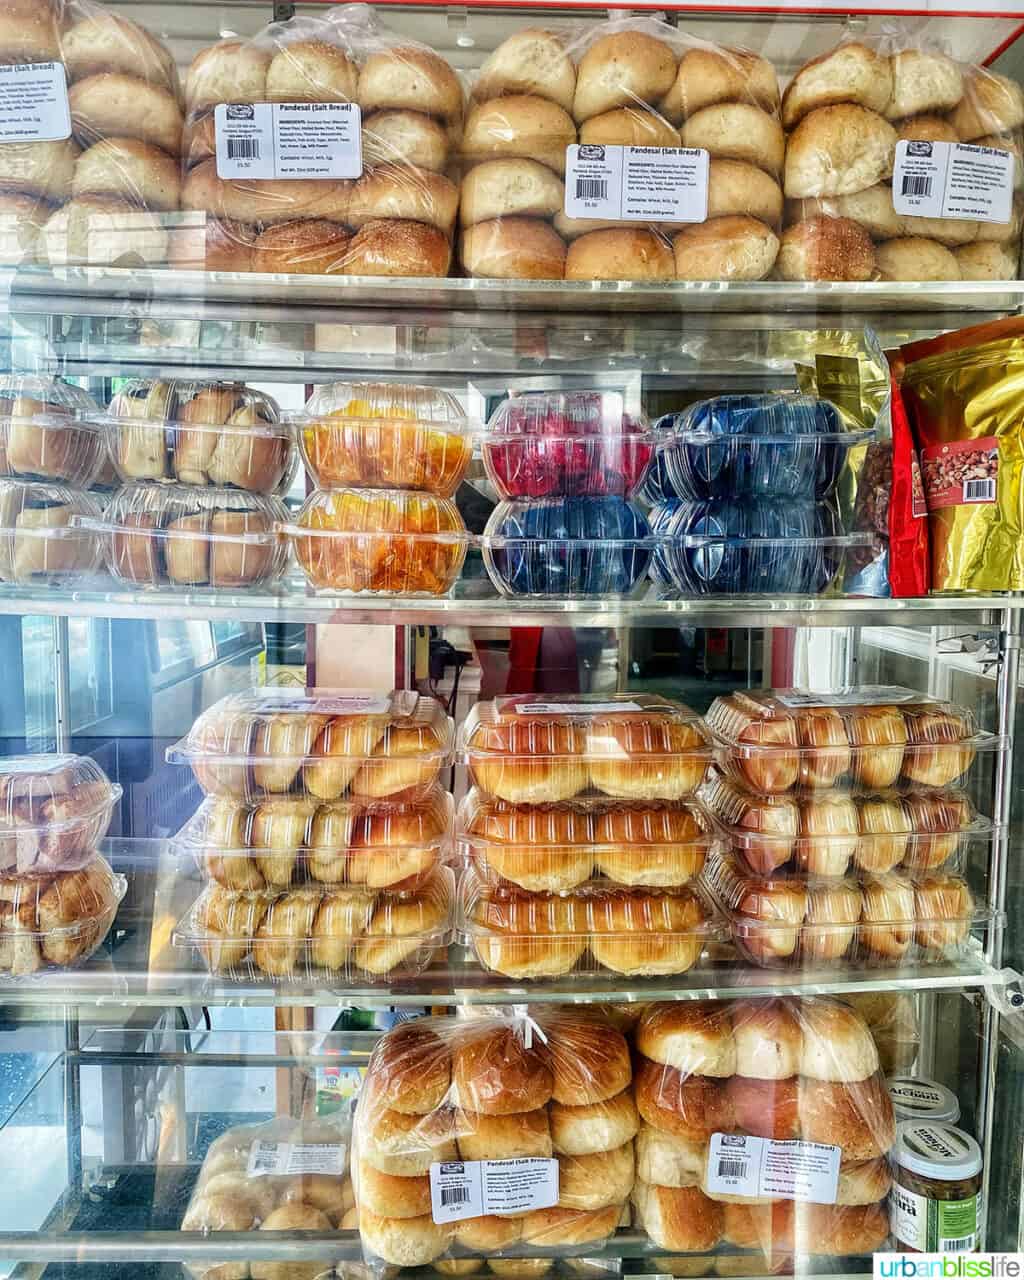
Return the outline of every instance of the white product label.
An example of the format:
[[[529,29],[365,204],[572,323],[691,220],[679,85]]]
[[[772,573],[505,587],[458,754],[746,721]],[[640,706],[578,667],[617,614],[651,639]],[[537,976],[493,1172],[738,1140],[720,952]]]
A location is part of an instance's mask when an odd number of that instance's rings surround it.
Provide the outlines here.
[[[516,1159],[432,1163],[429,1172],[433,1222],[443,1224],[483,1215],[520,1213],[557,1205],[559,1194],[559,1168],[556,1159],[520,1158]]]
[[[301,696],[276,698],[267,702],[265,714],[276,714],[290,712],[320,715],[344,716],[353,715],[385,715],[390,712],[391,704],[388,698],[370,696],[336,697],[319,697],[313,702]]]
[[[248,178],[259,180],[290,179],[337,179],[358,178],[362,172],[360,107],[350,103],[254,103],[250,104],[218,104],[215,111],[216,168],[221,179]]]
[[[911,1191],[894,1181],[890,1193],[890,1228],[898,1247],[905,1247],[924,1253],[974,1252],[979,1246],[980,1196],[975,1195],[959,1201],[934,1200]]]
[[[516,705],[517,713],[533,715],[584,715],[620,712],[641,712],[645,709],[635,702],[612,702],[572,704],[537,702]]]
[[[72,133],[65,68],[61,62],[44,63],[0,66],[0,143],[66,140]]]
[[[714,1133],[709,1146],[707,1173],[707,1190],[709,1194],[722,1193],[755,1197],[779,1197],[804,1202],[831,1204],[836,1203],[841,1155],[841,1147],[796,1140],[773,1140],[746,1135]]]
[[[707,219],[709,153],[700,149],[581,144],[568,146],[565,188],[565,212],[568,217],[635,221],[700,223]]]
[[[976,220],[999,223],[1010,222],[1012,207],[1015,158],[1011,152],[961,143],[912,141],[902,140],[897,145],[892,188],[894,209],[898,214],[935,218]]]
[[[344,1144],[331,1145],[327,1144],[277,1143],[257,1139],[250,1148],[247,1172],[249,1177],[294,1175],[315,1173],[341,1177],[346,1173],[346,1148]]]

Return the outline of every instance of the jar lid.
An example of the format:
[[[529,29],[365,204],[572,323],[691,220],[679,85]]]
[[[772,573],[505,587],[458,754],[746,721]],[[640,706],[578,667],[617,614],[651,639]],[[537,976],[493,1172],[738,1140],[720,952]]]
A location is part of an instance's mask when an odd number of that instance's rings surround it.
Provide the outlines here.
[[[983,1161],[980,1146],[972,1136],[948,1123],[917,1119],[904,1121],[898,1125],[895,1145],[892,1154],[895,1163],[914,1173],[942,1181],[954,1181],[971,1177],[981,1172]]]
[[[960,1115],[960,1106],[956,1095],[945,1086],[933,1080],[907,1075],[891,1077],[887,1083],[897,1121],[918,1120],[955,1124]]]

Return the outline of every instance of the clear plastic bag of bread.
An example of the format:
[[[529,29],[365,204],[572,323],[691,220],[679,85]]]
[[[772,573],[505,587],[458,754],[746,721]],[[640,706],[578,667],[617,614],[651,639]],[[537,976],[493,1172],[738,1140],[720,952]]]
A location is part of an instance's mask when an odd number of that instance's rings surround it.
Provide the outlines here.
[[[294,1119],[283,1115],[267,1122],[239,1126],[226,1130],[209,1145],[181,1224],[181,1231],[209,1233],[262,1230],[274,1232],[312,1231],[326,1233],[355,1227],[356,1210],[349,1168],[351,1130],[347,1118],[337,1114],[329,1119]],[[186,1270],[197,1280],[279,1280],[284,1273],[292,1280],[312,1280],[332,1273],[330,1262],[290,1262],[286,1264],[256,1261],[236,1263],[194,1262]]]
[[[432,50],[389,32],[365,5],[332,8],[324,17],[298,16],[266,27],[250,39],[227,38],[196,55],[186,81],[187,114],[183,208],[200,216],[171,254],[176,265],[220,270],[344,275],[447,276],[459,188],[446,174],[450,152],[462,129],[463,87],[449,64]],[[215,109],[220,103],[356,103],[361,110],[361,173],[354,177],[272,179],[217,176]]]
[[[1024,210],[1021,129],[1024,124],[1024,94],[1013,80],[987,69],[959,63],[940,50],[895,27],[878,41],[850,37],[797,70],[782,96],[782,121],[787,133],[784,182],[786,223],[775,274],[784,280],[885,281],[940,281],[1017,279],[1022,214]],[[901,142],[965,143],[1011,153],[1015,160],[1011,220],[1004,222],[896,213],[891,185],[897,144]]]
[[[876,1047],[867,1026],[847,1004],[819,996],[648,1005],[635,1031],[635,1101],[641,1124],[636,1139],[635,1223],[660,1249],[701,1254],[722,1245],[757,1250],[774,1266],[796,1254],[845,1255],[868,1254],[883,1247],[888,1236],[887,1194],[891,1183],[886,1156],[895,1139],[894,1115]],[[830,1177],[816,1186],[809,1201],[782,1194],[785,1176],[771,1186],[747,1176],[751,1161],[740,1138],[813,1143],[835,1147]]]
[[[623,1034],[597,1011],[562,1009],[533,1010],[535,1017],[426,1018],[401,1025],[381,1038],[372,1054],[354,1118],[352,1174],[360,1209],[360,1231],[365,1260],[374,1267],[423,1265],[444,1259],[540,1257],[568,1247],[599,1246],[617,1229],[634,1184],[633,1138],[638,1129],[629,1049]],[[530,1185],[515,1189],[500,1166],[489,1181],[486,1202],[465,1198],[462,1184],[446,1185],[444,1177],[447,1162],[532,1160]]]
[[[777,116],[779,96],[774,68],[760,55],[695,39],[654,18],[617,18],[560,33],[534,27],[513,34],[490,55],[474,81],[463,143],[464,173],[460,211],[462,264],[467,274],[505,278],[589,280],[760,279],[773,267],[782,212],[783,135]],[[566,147],[574,144],[703,149],[710,155],[707,218],[702,223],[569,217],[566,213]]]

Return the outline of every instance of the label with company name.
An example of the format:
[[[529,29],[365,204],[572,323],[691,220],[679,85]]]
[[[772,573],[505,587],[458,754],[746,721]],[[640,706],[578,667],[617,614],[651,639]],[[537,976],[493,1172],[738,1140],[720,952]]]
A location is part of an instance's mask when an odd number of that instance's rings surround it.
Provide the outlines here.
[[[516,713],[532,715],[586,715],[622,712],[641,712],[645,709],[635,702],[625,701],[611,701],[607,702],[582,703],[576,704],[540,702],[519,704],[515,706]]]
[[[330,1144],[276,1143],[257,1139],[250,1148],[247,1172],[249,1177],[294,1175],[315,1173],[341,1177],[346,1173],[346,1148],[344,1144]]]
[[[1001,223],[1009,222],[1012,212],[1015,157],[1011,152],[963,143],[931,142],[902,140],[897,144],[892,187],[894,212],[904,215]]]
[[[842,1149],[838,1146],[795,1140],[774,1140],[739,1134],[714,1133],[709,1144],[706,1183],[706,1192],[757,1197],[779,1197],[804,1202],[831,1204],[836,1202]]]
[[[483,1215],[520,1213],[557,1205],[559,1194],[558,1160],[538,1158],[519,1158],[505,1160],[459,1161],[432,1163],[429,1170],[433,1222],[443,1224]]]
[[[32,141],[57,141],[69,138],[71,134],[71,122],[65,68],[61,62],[0,66],[0,143]]]
[[[921,464],[927,507],[930,512],[945,507],[995,503],[997,499],[999,460],[999,442],[997,437],[982,437],[973,440],[953,442],[926,447],[921,453]]]
[[[614,220],[701,223],[707,219],[709,154],[703,149],[596,145],[580,144],[566,147],[565,214],[570,217]]]
[[[972,1252],[977,1249],[979,1242],[979,1195],[973,1195],[961,1200],[937,1200],[915,1193],[894,1182],[890,1195],[890,1225],[892,1234],[898,1243],[922,1253]]]
[[[259,180],[292,179],[347,179],[359,177],[362,172],[360,107],[351,103],[253,103],[249,104],[219,104],[215,109],[216,166],[218,177],[225,179],[248,178]]]

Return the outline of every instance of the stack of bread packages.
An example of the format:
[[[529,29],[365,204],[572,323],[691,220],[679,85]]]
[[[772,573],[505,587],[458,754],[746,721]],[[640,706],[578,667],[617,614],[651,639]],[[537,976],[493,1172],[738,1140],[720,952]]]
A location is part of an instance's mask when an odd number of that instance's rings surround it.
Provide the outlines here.
[[[354,1118],[352,1172],[365,1260],[374,1267],[424,1265],[438,1260],[500,1257],[522,1258],[603,1243],[625,1219],[634,1183],[634,1139],[638,1126],[629,1047],[622,1033],[598,1014],[555,1009],[529,1017],[430,1018],[400,1025],[381,1039],[372,1054]],[[508,1274],[515,1274],[516,1263],[509,1259]]]
[[[898,39],[881,45],[850,39],[796,71],[782,98],[782,118],[787,134],[785,171],[786,225],[776,271],[782,280],[927,281],[1010,279],[1017,278],[1022,208],[1021,127],[1024,123],[1024,94],[1014,81],[985,69],[960,66],[941,51]],[[955,143],[983,149],[976,152],[953,152]]]
[[[175,254],[178,265],[220,270],[348,275],[447,276],[459,191],[445,171],[462,124],[463,94],[452,67],[426,47],[401,42],[381,29],[369,11],[352,5],[321,17],[301,16],[268,26],[250,40],[226,39],[197,54],[187,76],[184,208],[201,216]]]
[[[645,1010],[636,1029],[635,1101],[641,1124],[636,1140],[635,1222],[658,1247],[674,1252],[706,1253],[720,1246],[757,1252],[761,1258],[748,1256],[746,1273],[789,1268],[795,1255],[852,1256],[883,1249],[890,1234],[886,1201],[891,1182],[886,1154],[896,1138],[893,1109],[872,1034],[854,1010],[836,999],[800,998],[654,1004]]]
[[[718,903],[741,958],[757,966],[798,966],[811,970],[955,961],[972,946],[972,929],[984,930],[992,917],[962,875],[971,845],[991,845],[992,824],[979,816],[958,784],[979,752],[999,750],[1001,739],[980,731],[970,710],[897,687],[864,686],[827,694],[796,690],[738,692],[715,699],[705,720],[715,742],[716,766],[700,794],[728,848],[709,857],[704,885]]]
[[[598,23],[564,41],[558,34],[533,28],[513,35],[490,56],[476,80],[463,143],[467,165],[461,207],[463,266],[469,274],[506,278],[659,281],[764,278],[774,267],[782,209],[783,132],[778,119],[778,86],[773,66],[756,54],[692,40],[664,22],[643,18]],[[679,148],[698,149],[702,155],[682,158]],[[643,156],[629,156],[628,148],[650,148]]]
[[[0,976],[25,977],[46,969],[67,969],[84,963],[104,943],[126,889],[125,877],[116,874],[96,849],[107,830],[121,790],[90,757],[66,754],[11,756],[0,760]]]
[[[431,387],[392,383],[337,382],[319,387],[311,397],[297,427],[308,474],[316,488],[287,529],[299,562],[313,589],[380,594],[442,595],[449,591],[461,571],[470,540],[454,497],[472,458],[474,430],[460,402],[448,392]]]
[[[459,809],[458,832],[467,869],[461,887],[458,928],[485,970],[519,980],[606,971],[632,976],[680,974],[695,966],[714,934],[709,906],[694,885],[714,845],[709,817],[692,797],[711,764],[710,740],[699,718],[685,706],[654,695],[573,695],[552,704],[519,695],[476,704],[462,728],[459,759],[468,766],[473,788]]]
[[[231,977],[381,982],[421,973],[448,942],[455,887],[449,861],[452,804],[438,780],[452,753],[454,728],[438,702],[415,694],[265,688],[223,698],[199,718],[187,736],[167,752],[170,763],[188,763],[207,798],[174,842],[185,864],[197,865],[207,884],[175,932],[175,945],[193,952],[209,971]]]

